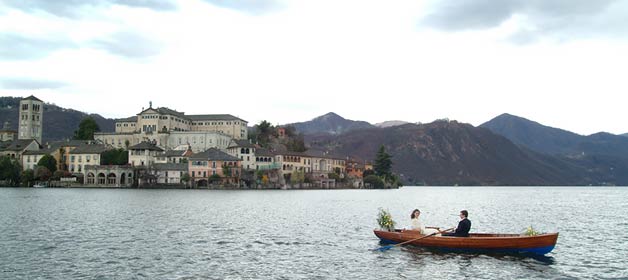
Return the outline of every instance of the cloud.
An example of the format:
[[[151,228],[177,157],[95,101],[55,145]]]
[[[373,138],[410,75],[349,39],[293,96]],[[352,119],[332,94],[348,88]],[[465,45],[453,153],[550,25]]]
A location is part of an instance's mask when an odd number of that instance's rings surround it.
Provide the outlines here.
[[[241,11],[256,15],[263,14],[270,12],[275,11],[281,8],[283,6],[278,1],[272,0],[204,0],[207,2],[214,5],[232,9]]]
[[[162,44],[154,40],[148,38],[137,33],[127,32],[118,32],[107,38],[92,41],[91,44],[96,48],[107,51],[112,54],[130,58],[143,58],[153,56],[158,54],[162,48]]]
[[[495,28],[510,20],[515,20],[517,26],[510,39],[516,43],[527,43],[543,37],[548,37],[560,40],[569,40],[583,38],[603,36],[619,38],[626,36],[624,31],[628,26],[628,19],[626,15],[628,8],[626,1],[610,0],[555,0],[551,1],[541,0],[502,0],[498,1],[486,0],[465,1],[449,0],[442,0],[430,4],[431,9],[428,13],[420,22],[421,26],[447,31],[456,31],[477,30]]]
[[[49,89],[55,89],[64,87],[68,85],[67,83],[59,81],[41,79],[21,78],[0,78],[0,84],[1,88],[5,89],[20,90],[26,90]]]
[[[81,8],[105,6],[116,4],[133,7],[139,7],[162,11],[172,10],[176,9],[176,4],[171,0],[5,0],[3,5],[29,12],[43,11],[57,16],[73,18],[80,17],[83,10]]]
[[[0,33],[0,59],[5,60],[13,60],[36,59],[45,57],[50,53],[56,50],[66,48],[72,48],[76,45],[71,41],[58,38],[53,39],[36,37],[31,37],[10,33]]]

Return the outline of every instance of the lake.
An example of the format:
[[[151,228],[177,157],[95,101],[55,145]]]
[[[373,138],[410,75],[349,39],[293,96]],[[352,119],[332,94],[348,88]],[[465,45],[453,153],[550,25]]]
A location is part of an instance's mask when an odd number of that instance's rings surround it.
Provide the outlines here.
[[[419,278],[442,279],[489,279],[522,278],[533,279],[628,278],[628,218],[628,188],[616,187],[404,187],[392,190],[277,190],[259,191],[92,189],[50,189],[0,188],[0,279],[415,279]],[[473,232],[522,233],[529,225],[542,232],[560,232],[556,248],[543,258],[533,258],[508,255],[443,253],[412,247],[394,248],[385,252],[371,251],[380,245],[371,230],[376,227],[376,215],[380,207],[389,210],[400,227],[408,227],[411,209],[420,208],[424,224],[449,228],[457,224],[459,210],[468,209]]]

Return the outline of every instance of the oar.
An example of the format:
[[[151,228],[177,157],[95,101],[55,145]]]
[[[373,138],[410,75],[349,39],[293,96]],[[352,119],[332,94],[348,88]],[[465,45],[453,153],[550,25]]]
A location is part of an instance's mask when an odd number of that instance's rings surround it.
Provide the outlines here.
[[[455,228],[451,228],[449,229],[448,229],[440,231],[424,236],[414,239],[392,245],[383,246],[379,248],[374,249],[373,251],[378,250],[382,252],[390,249],[396,246],[398,246],[413,242],[419,240],[432,236],[436,235],[437,234],[442,233],[453,230]]]

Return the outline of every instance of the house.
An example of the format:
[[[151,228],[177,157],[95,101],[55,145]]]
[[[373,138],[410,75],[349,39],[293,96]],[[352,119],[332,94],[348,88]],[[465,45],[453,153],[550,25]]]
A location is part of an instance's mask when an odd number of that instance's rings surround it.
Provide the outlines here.
[[[276,154],[266,149],[261,148],[257,148],[255,152],[255,162],[256,170],[278,170],[282,168],[282,164],[276,160]]]
[[[159,147],[154,143],[148,142],[141,142],[141,143],[128,147],[129,159],[129,163],[133,166],[151,166],[155,161],[156,157],[158,157],[164,150]]]
[[[193,156],[193,152],[190,146],[188,146],[188,148],[184,150],[169,150],[162,153],[157,156],[155,160],[155,163],[187,163],[188,159],[192,154]]]
[[[108,150],[104,145],[98,144],[86,144],[76,147],[69,151],[69,158],[68,171],[75,174],[77,173],[84,174],[85,166],[96,166],[101,165],[102,159],[102,154]]]
[[[166,163],[157,163],[153,164],[151,171],[156,178],[156,184],[181,184],[183,175],[188,173],[188,163],[173,163],[170,162]]]
[[[39,150],[41,146],[37,140],[33,139],[17,139],[19,140],[14,140],[7,145],[4,149],[0,150],[0,156],[8,156],[13,159],[15,159],[21,162],[22,154],[26,151],[34,151]]]
[[[48,149],[50,155],[54,157],[57,162],[57,170],[69,171],[70,163],[71,159],[70,154],[71,151],[80,146],[95,144],[91,141],[81,140],[67,140],[63,141],[57,141],[44,144],[44,148]]]
[[[8,121],[6,122],[5,122],[3,127],[4,128],[0,129],[0,141],[12,141],[16,139],[17,139],[17,131],[10,129],[10,125]]]
[[[203,152],[192,155],[189,160],[188,165],[188,172],[194,185],[199,187],[206,186],[213,180],[219,179],[223,183],[228,183],[239,184],[239,179],[241,172],[241,160],[238,158],[214,148],[212,148]]]
[[[38,150],[28,150],[23,152],[21,157],[21,161],[22,169],[25,170],[35,170],[39,161],[44,155],[51,154],[51,150],[49,149],[40,149]]]
[[[227,149],[228,153],[233,156],[240,158],[241,162],[242,168],[249,170],[256,169],[256,152],[257,146],[253,144],[248,140],[244,140],[232,139]]]
[[[348,176],[352,178],[363,178],[363,174],[365,170],[365,163],[359,160],[350,158],[346,160],[345,165],[345,169]]]

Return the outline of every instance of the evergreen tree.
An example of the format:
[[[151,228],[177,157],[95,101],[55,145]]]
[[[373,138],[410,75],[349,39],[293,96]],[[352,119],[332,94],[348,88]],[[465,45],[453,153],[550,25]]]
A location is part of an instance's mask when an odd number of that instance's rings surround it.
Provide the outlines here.
[[[12,159],[8,156],[2,156],[0,159],[0,180],[5,181],[9,185],[14,186],[18,185],[20,180],[21,166],[17,161]]]
[[[117,149],[114,149],[108,150],[102,153],[101,156],[101,161],[103,165],[124,165],[128,164],[128,152],[121,148]]]
[[[49,154],[46,154],[38,161],[37,166],[43,166],[47,168],[51,173],[54,173],[57,169],[57,162],[55,158]]]
[[[392,168],[392,163],[391,156],[387,153],[386,153],[384,145],[381,145],[376,155],[376,157],[374,165],[374,170],[376,175],[384,178],[389,178],[392,174],[391,170]]]
[[[79,129],[78,130],[74,132],[74,139],[77,140],[93,140],[94,138],[94,133],[96,132],[100,132],[100,129],[98,125],[94,119],[90,116],[88,116],[81,121],[79,125]]]

